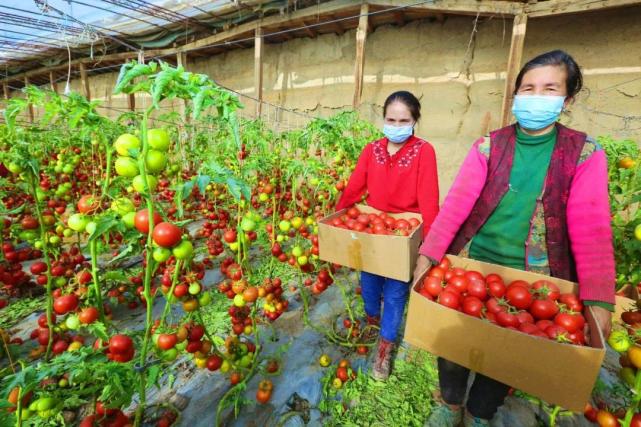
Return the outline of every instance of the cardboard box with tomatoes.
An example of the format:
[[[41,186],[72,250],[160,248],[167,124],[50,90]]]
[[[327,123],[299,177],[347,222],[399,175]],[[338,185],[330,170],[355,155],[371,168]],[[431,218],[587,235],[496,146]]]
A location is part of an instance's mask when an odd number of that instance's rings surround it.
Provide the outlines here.
[[[322,219],[319,223],[319,256],[322,260],[359,270],[407,282],[411,280],[413,270],[418,254],[418,249],[422,239],[422,223],[421,215],[416,213],[384,213],[374,208],[364,205],[356,205],[352,208],[341,210]]]
[[[425,272],[421,277],[415,278],[411,292],[404,338],[408,343],[530,394],[550,403],[575,411],[582,411],[589,399],[605,355],[603,335],[592,347],[554,341],[554,331],[550,330],[550,336],[537,332],[523,331],[499,325],[463,312],[473,313],[473,307],[460,307],[461,311],[442,305],[448,301],[433,301],[422,287],[429,272]],[[452,268],[479,273],[483,276],[498,275],[506,285],[516,281],[524,281],[530,284],[543,281],[556,285],[560,293],[570,297],[578,291],[578,284],[547,276],[477,261],[457,256],[448,255]],[[626,306],[630,300],[617,296],[617,307]],[[575,321],[565,316],[564,321]],[[578,334],[577,343],[583,338]]]

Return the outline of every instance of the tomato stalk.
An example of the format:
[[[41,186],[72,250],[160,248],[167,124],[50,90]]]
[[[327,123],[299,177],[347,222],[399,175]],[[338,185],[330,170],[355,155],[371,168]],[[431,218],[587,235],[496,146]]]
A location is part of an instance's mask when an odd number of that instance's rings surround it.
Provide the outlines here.
[[[165,297],[166,299],[166,303],[160,320],[159,327],[161,329],[164,325],[165,319],[169,312],[171,305],[170,298],[172,298],[175,288],[178,283],[179,276],[182,265],[182,260],[176,260],[175,268],[170,289]]]
[[[37,193],[38,178],[35,173],[29,173],[32,193],[35,203],[34,203],[39,224],[43,255],[47,268],[46,274],[47,278],[46,288],[47,296],[46,312],[47,320],[47,325],[49,332],[48,342],[45,355],[45,359],[49,361],[53,339],[53,330],[54,326],[52,321],[53,309],[53,295],[51,269],[48,241],[42,214]]]
[[[16,427],[21,427],[22,425],[22,394],[23,388],[19,386],[18,389],[18,396],[16,406]]]
[[[134,425],[140,427],[146,403],[146,372],[145,363],[151,335],[153,308],[153,299],[151,291],[151,281],[153,260],[152,255],[153,250],[152,243],[152,231],[154,227],[154,210],[151,189],[148,182],[146,170],[146,157],[149,149],[149,145],[147,139],[147,128],[149,115],[154,108],[153,105],[144,111],[141,123],[141,137],[143,149],[139,156],[138,161],[139,171],[146,189],[148,193],[144,195],[146,202],[148,213],[148,224],[149,230],[147,234],[147,240],[145,248],[146,252],[146,259],[143,295],[146,303],[146,310],[145,331],[140,356],[140,399],[139,404],[136,410]]]
[[[109,186],[111,172],[112,162],[112,150],[111,146],[107,145],[106,154],[106,175],[103,183],[101,199],[105,197],[107,190]]]
[[[97,239],[91,239],[89,243],[90,248],[91,262],[91,271],[96,301],[97,306],[98,304],[99,315],[100,321],[104,323],[105,322],[104,313],[104,308],[102,300],[101,290],[100,285],[98,278],[98,260]]]

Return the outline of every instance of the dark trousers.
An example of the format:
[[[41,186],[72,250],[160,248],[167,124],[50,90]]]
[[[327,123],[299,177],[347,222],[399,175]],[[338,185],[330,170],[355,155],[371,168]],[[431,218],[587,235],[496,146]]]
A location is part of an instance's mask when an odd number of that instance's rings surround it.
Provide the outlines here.
[[[492,419],[498,408],[504,403],[504,399],[508,394],[510,387],[504,384],[476,372],[474,380],[469,393],[466,406],[468,411],[475,417],[487,420]],[[447,404],[456,405],[462,405],[464,401],[467,389],[470,370],[453,362],[448,361],[442,358],[438,358],[439,382],[442,398]]]

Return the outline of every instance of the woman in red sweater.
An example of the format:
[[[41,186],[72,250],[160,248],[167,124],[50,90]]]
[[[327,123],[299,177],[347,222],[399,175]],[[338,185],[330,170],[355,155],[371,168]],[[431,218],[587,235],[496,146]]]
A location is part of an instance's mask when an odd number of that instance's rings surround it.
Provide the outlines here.
[[[365,194],[368,205],[385,212],[416,212],[423,216],[423,236],[427,233],[438,212],[439,195],[437,169],[434,150],[430,144],[414,135],[414,127],[420,117],[420,103],[414,95],[406,91],[400,91],[389,95],[383,107],[385,137],[367,145],[361,154],[355,169],[336,208],[341,210],[361,201]],[[372,371],[373,378],[384,380],[389,376],[392,353],[409,293],[409,284],[362,271],[361,276],[362,295],[369,324],[380,325],[380,337]]]

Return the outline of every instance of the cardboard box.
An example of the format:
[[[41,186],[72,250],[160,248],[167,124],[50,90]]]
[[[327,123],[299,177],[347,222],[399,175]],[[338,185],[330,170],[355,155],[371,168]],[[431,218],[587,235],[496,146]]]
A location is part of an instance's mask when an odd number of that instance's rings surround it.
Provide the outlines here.
[[[319,223],[319,256],[322,260],[359,270],[407,282],[411,280],[418,253],[418,249],[422,240],[422,224],[407,237],[401,236],[379,235],[353,231],[332,226],[331,221],[335,218],[345,214],[345,209],[323,218]],[[405,219],[416,218],[422,221],[421,215],[416,213],[388,214],[395,218],[401,218]],[[363,213],[378,213],[382,212],[371,207],[363,205],[355,205]]]
[[[547,402],[581,413],[589,399],[605,355],[604,340],[602,336],[596,348],[563,344],[504,328],[440,305],[427,299],[417,292],[417,284],[421,283],[427,272],[413,282],[404,337],[408,343],[542,399]],[[484,275],[496,273],[502,276],[506,284],[513,280],[520,279],[530,282],[545,279],[557,284],[563,293],[577,291],[577,284],[547,276],[476,261],[470,259],[448,255],[453,266],[478,271]],[[619,297],[617,304],[623,305],[631,300]]]

